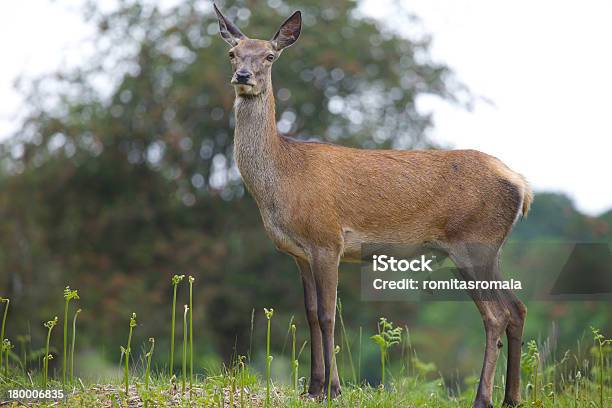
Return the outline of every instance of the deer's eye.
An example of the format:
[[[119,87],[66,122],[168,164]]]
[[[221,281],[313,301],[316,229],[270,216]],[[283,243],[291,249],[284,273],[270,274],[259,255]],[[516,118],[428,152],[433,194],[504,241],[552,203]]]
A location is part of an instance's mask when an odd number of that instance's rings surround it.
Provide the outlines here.
[[[235,56],[234,52],[231,52],[231,50],[228,54],[230,59],[233,59]]]
[[[266,56],[266,60],[272,62],[274,60],[275,56],[274,54],[269,54]]]

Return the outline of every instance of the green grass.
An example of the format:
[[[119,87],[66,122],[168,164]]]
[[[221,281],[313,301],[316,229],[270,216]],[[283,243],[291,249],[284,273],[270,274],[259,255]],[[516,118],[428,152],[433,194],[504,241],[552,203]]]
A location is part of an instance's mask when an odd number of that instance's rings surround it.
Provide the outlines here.
[[[148,364],[130,370],[130,384],[126,395],[125,384],[120,377],[109,383],[83,383],[80,379],[66,389],[66,398],[60,402],[54,401],[30,402],[25,406],[55,407],[59,406],[66,407],[188,406],[219,407],[320,407],[326,405],[332,407],[394,407],[469,408],[474,398],[477,378],[467,379],[462,387],[450,386],[436,374],[415,368],[410,375],[400,374],[408,372],[404,367],[389,372],[391,378],[383,387],[366,384],[355,385],[349,381],[343,384],[342,395],[329,403],[306,399],[296,394],[294,385],[290,379],[277,378],[284,384],[271,382],[265,373],[257,373],[247,364],[245,356],[239,356],[234,365],[204,376],[195,375],[193,386],[188,387],[188,392],[182,391],[174,376],[170,377],[165,369],[155,370],[150,376]],[[585,359],[569,352],[559,361],[542,364],[536,369],[535,363],[541,363],[537,342],[530,341],[523,356],[522,388],[523,407],[546,408],[594,408],[612,406],[612,366],[610,362],[612,346],[600,337],[595,337],[596,342],[590,350],[590,356]],[[12,365],[9,375],[0,376],[0,406],[16,407],[24,405],[17,402],[7,402],[8,389],[41,389],[43,382],[42,372],[34,372],[26,376],[18,365]],[[494,392],[494,400],[496,408],[503,398],[503,380],[504,364],[500,360]],[[48,388],[57,390],[62,387],[61,378],[49,379]],[[301,377],[299,389],[303,389],[309,379]],[[350,378],[351,374],[347,371],[344,378]]]
[[[345,369],[342,395],[329,403],[305,399],[295,392],[295,385],[291,378],[276,378],[273,382],[268,374],[257,372],[247,364],[245,356],[239,356],[233,366],[203,375],[195,374],[193,386],[178,385],[175,376],[170,377],[165,368],[151,370],[148,361],[129,370],[129,386],[126,394],[125,377],[102,383],[84,383],[78,378],[65,389],[66,398],[61,401],[28,402],[25,406],[58,407],[194,406],[215,407],[322,407],[403,407],[470,408],[475,395],[476,377],[466,379],[461,386],[445,384],[444,380],[433,370],[426,369],[429,363],[413,361],[414,368],[389,366],[389,378],[384,387],[363,383],[356,385],[351,380],[351,370]],[[560,361],[542,362],[537,342],[527,342],[522,359],[522,391],[523,407],[545,408],[595,408],[612,406],[612,344],[596,331],[588,354],[567,352]],[[9,389],[44,389],[44,371],[32,371],[25,375],[19,357],[14,355],[9,373],[0,375],[0,406],[16,407],[25,405],[7,399]],[[494,393],[494,402],[498,407],[503,398],[505,364],[501,357],[497,372]],[[62,377],[49,375],[47,389],[62,389]],[[300,377],[298,389],[303,390],[309,378]],[[144,354],[144,358],[150,358],[151,354]],[[388,350],[392,354],[398,351]]]
[[[67,346],[68,342],[68,315],[69,305],[70,301],[74,299],[78,300],[79,298],[77,290],[71,290],[69,286],[66,286],[64,292],[65,305],[64,308],[63,331],[63,343],[62,366],[62,382],[65,387],[67,375],[68,354],[68,350]]]
[[[270,343],[275,334],[271,330],[272,309],[263,309],[267,320],[265,345],[261,343],[259,348],[265,351],[265,372],[259,373],[250,364],[250,358],[238,355],[231,366],[202,375],[197,372],[187,386],[188,305],[183,316],[182,380],[180,385],[164,364],[160,367],[152,368],[153,339],[148,353],[142,351],[141,364],[129,366],[129,360],[132,356],[131,343],[136,315],[132,314],[127,346],[123,348],[123,373],[109,382],[83,382],[75,372],[75,381],[65,382],[63,365],[60,376],[47,370],[47,362],[51,357],[49,343],[52,329],[58,322],[57,317],[46,323],[47,332],[44,355],[29,360],[39,362],[39,369],[28,370],[18,355],[10,352],[4,355],[6,372],[0,369],[0,406],[83,407],[154,407],[158,406],[249,407],[322,407],[322,401],[305,399],[295,391],[307,388],[308,378],[296,378],[302,348],[296,356],[295,326],[290,322],[292,335],[291,366],[287,374],[281,376],[271,370],[272,354]],[[463,384],[448,385],[436,370],[434,364],[419,360],[415,353],[412,359],[398,358],[400,351],[390,347],[395,344],[410,344],[408,328],[402,341],[401,328],[395,328],[386,319],[380,318],[378,334],[373,337],[381,348],[381,373],[384,386],[352,380],[361,376],[362,331],[360,327],[357,351],[359,358],[356,374],[351,360],[350,370],[341,365],[342,394],[334,400],[323,403],[329,407],[407,407],[470,408],[475,395],[477,378],[467,378]],[[524,407],[543,408],[601,408],[612,406],[612,341],[604,337],[598,330],[592,328],[592,342],[587,355],[579,342],[577,353],[566,352],[560,361],[549,361],[535,340],[527,341],[522,357],[522,397]],[[64,400],[30,401],[8,401],[8,391],[16,389],[44,390],[45,389],[64,389]],[[497,407],[503,398],[505,365],[503,356],[498,363],[494,392],[494,401]],[[347,351],[351,344],[344,329],[343,334]],[[345,353],[337,346],[335,352]],[[173,310],[175,301],[173,290]]]
[[[167,375],[154,376],[147,391],[144,377],[132,377],[128,398],[130,406],[139,406],[147,401],[149,406],[187,406],[228,407],[231,398],[235,407],[251,407],[264,407],[266,399],[266,380],[247,370],[244,379],[232,376],[230,370],[222,374],[208,376],[203,382],[203,378],[196,378],[192,392],[183,394],[172,383]],[[358,387],[348,385],[343,388],[341,396],[331,402],[331,407],[411,407],[466,408],[470,407],[474,395],[473,391],[466,391],[458,395],[451,394],[440,379],[427,381],[416,377],[404,377],[393,381],[389,381],[385,390],[366,385]],[[575,382],[568,382],[551,395],[545,396],[540,393],[540,398],[534,403],[526,399],[524,406],[549,408],[558,407],[599,407],[599,394],[597,381],[582,378],[578,383],[578,390]],[[77,385],[67,390],[67,399],[59,406],[76,407],[90,407],[127,406],[123,385],[118,379],[116,383]],[[273,386],[270,398],[273,407],[321,407],[321,401],[306,400],[294,394],[292,384]],[[3,401],[9,388],[31,388],[30,380],[16,372],[11,379],[0,381],[0,401]],[[54,401],[38,403],[31,403],[31,406],[50,407],[59,405]],[[503,391],[499,385],[496,389],[495,401],[497,405],[501,400]],[[608,386],[605,406],[611,406],[612,400]],[[52,381],[49,388],[61,388],[61,381]],[[14,407],[23,405],[15,403],[2,406]],[[243,394],[241,398],[241,384],[244,384]]]

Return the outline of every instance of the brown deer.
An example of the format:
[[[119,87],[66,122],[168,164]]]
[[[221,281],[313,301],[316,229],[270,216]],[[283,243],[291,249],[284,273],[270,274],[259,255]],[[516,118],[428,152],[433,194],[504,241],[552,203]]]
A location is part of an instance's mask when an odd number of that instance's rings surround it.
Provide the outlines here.
[[[233,71],[231,82],[235,90],[235,124],[234,157],[245,184],[257,202],[266,231],[277,247],[295,258],[303,283],[306,314],[311,336],[311,374],[308,395],[319,398],[330,381],[333,397],[341,393],[337,370],[330,371],[334,351],[334,333],[339,261],[344,260],[359,260],[361,245],[371,243],[426,243],[442,250],[451,258],[464,278],[487,277],[498,279],[500,275],[498,264],[500,249],[518,218],[527,214],[532,198],[530,187],[521,175],[512,171],[496,158],[474,150],[438,151],[361,150],[329,144],[297,141],[279,134],[276,125],[274,96],[271,78],[271,67],[283,50],[297,41],[301,30],[301,14],[298,10],[284,22],[271,40],[249,39],[215,7],[222,37],[230,45],[229,58]],[[520,401],[519,375],[522,334],[527,308],[509,291],[501,291],[492,298],[484,299],[470,292],[483,318],[486,336],[484,361],[474,407],[492,407],[492,391],[495,367],[502,345],[501,338],[505,330],[508,342],[507,378],[504,403],[515,406]]]

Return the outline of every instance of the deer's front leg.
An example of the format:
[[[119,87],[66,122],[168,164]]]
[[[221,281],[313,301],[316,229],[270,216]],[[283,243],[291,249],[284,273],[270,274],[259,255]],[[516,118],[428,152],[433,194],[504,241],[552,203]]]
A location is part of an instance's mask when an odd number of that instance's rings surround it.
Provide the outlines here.
[[[331,364],[334,357],[334,334],[338,277],[338,270],[339,254],[326,250],[318,250],[314,255],[310,263],[316,286],[317,296],[317,310],[318,320],[322,335],[323,352],[325,367],[325,374],[324,393],[326,394],[331,376],[331,396],[332,398],[340,394],[340,384],[337,371],[337,364]],[[330,376],[332,365],[334,369]]]
[[[317,297],[315,281],[309,263],[303,259],[295,258],[301,274],[304,292],[304,299],[306,315],[309,326],[310,332],[311,364],[311,375],[308,393],[308,397],[317,397],[322,394],[324,386],[325,376],[324,372],[322,335],[318,320],[317,307]]]

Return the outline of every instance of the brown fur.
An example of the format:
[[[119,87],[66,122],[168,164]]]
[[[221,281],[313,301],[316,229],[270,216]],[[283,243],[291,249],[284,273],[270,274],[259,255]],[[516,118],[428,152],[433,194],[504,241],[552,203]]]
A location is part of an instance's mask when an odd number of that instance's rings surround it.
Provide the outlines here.
[[[235,159],[247,187],[257,202],[267,232],[278,248],[294,256],[302,276],[306,313],[311,333],[311,378],[309,394],[319,396],[330,381],[333,395],[340,393],[337,371],[330,372],[333,353],[338,264],[341,259],[350,260],[359,259],[361,245],[369,243],[429,243],[446,251],[465,278],[499,279],[498,260],[499,250],[520,215],[526,216],[532,201],[532,192],[524,177],[510,169],[495,157],[473,150],[434,150],[412,151],[354,149],[330,144],[303,142],[284,137],[276,130],[275,105],[271,79],[271,66],[282,50],[295,42],[300,33],[301,19],[298,11],[285,21],[271,41],[249,40],[215,8],[218,14],[222,36],[232,47],[230,52],[236,96]],[[526,308],[512,293],[496,293],[494,300],[484,300],[471,293],[484,321],[487,341],[481,378],[474,407],[487,407],[491,404],[493,375],[503,332],[507,333],[509,360],[505,402],[512,405],[520,400],[519,382],[520,344]]]

